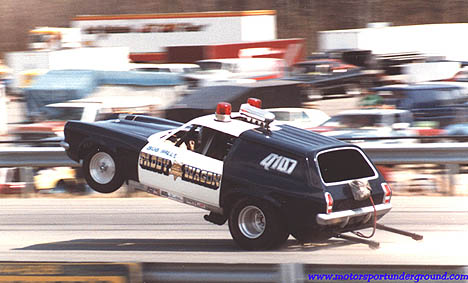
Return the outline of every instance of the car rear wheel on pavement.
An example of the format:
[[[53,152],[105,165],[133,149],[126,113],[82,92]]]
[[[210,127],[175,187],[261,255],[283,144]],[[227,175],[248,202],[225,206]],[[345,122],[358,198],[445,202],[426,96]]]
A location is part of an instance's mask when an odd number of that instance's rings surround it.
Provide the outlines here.
[[[264,250],[276,248],[285,243],[289,235],[287,231],[285,223],[280,214],[268,202],[245,199],[242,199],[235,204],[231,210],[229,217],[229,227],[232,237],[239,246],[245,249],[252,250]]]
[[[92,152],[84,159],[83,166],[85,178],[89,186],[99,193],[110,193],[115,191],[121,187],[124,180],[120,162],[115,158],[115,154],[108,150],[104,149],[97,149]]]

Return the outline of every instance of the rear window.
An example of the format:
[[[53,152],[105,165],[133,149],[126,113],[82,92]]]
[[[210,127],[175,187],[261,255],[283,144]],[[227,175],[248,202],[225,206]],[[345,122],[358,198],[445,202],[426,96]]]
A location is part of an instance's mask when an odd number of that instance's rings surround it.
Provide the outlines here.
[[[320,152],[317,157],[317,161],[320,173],[324,183],[326,184],[346,182],[357,179],[370,179],[378,177],[374,168],[363,154],[358,149],[352,148],[341,148]]]

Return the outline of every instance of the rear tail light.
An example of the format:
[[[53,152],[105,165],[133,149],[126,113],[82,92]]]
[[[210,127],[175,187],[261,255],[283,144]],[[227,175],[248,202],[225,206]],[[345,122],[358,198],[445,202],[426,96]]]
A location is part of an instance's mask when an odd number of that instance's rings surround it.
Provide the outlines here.
[[[390,186],[386,183],[382,183],[381,185],[384,192],[383,204],[384,203],[390,203],[391,198],[392,194],[392,192]]]
[[[325,198],[327,206],[326,207],[326,212],[327,214],[332,212],[333,210],[333,200],[332,196],[329,192],[325,192]]]

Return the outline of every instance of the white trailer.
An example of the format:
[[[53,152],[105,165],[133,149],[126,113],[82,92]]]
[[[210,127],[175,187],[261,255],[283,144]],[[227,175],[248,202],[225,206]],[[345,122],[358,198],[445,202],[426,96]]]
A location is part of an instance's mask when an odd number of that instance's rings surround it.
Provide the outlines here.
[[[223,44],[260,41],[270,41],[276,39],[276,11],[270,10],[256,10],[252,11],[216,12],[157,14],[107,15],[87,15],[75,17],[71,23],[71,27],[80,28],[82,32],[82,39],[85,44],[104,47],[121,46],[129,47],[131,55],[138,54],[152,54],[158,58],[155,54],[160,54],[162,60],[166,47],[177,46],[189,46],[215,44]]]
[[[319,50],[324,52],[333,50],[346,49],[352,49],[371,50],[373,54],[385,54],[411,52],[418,52],[427,55],[431,55],[442,56],[449,60],[460,61],[468,61],[468,54],[465,49],[468,44],[468,38],[465,36],[468,32],[468,23],[455,23],[451,24],[437,24],[402,26],[394,26],[374,27],[358,29],[353,29],[322,31],[318,32]]]

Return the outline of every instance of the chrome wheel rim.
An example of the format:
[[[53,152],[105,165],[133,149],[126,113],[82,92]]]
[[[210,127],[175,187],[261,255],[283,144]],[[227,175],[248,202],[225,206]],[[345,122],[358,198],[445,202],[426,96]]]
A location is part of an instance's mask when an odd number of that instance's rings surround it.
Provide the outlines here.
[[[265,230],[266,226],[266,220],[264,215],[262,211],[258,207],[254,206],[246,206],[241,210],[239,214],[238,221],[239,228],[242,234],[246,237],[250,239],[255,239],[261,236]]]
[[[106,184],[110,182],[113,178],[115,174],[115,167],[116,169],[115,163],[112,157],[108,153],[102,152],[98,152],[91,158],[89,168],[89,172],[91,176],[94,181],[100,184]]]

